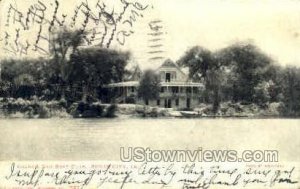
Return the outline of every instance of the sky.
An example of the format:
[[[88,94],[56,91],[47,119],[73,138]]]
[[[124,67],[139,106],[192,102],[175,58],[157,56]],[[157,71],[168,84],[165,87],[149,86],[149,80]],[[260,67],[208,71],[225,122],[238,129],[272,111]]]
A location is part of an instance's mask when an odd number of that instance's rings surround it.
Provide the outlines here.
[[[296,0],[147,0],[131,0],[132,3],[138,1],[145,5],[147,4],[149,8],[142,12],[142,16],[137,16],[132,28],[129,29],[133,32],[126,40],[125,44],[121,45],[114,39],[110,48],[114,48],[122,50],[129,50],[132,54],[132,62],[137,63],[143,68],[156,68],[167,58],[176,61],[190,48],[197,45],[204,47],[212,51],[215,51],[238,42],[249,42],[254,44],[271,57],[280,65],[295,65],[300,66],[300,1]],[[159,37],[152,36],[153,30],[149,27],[149,23],[159,20],[162,21],[157,24],[162,28],[158,31],[163,33]],[[78,3],[81,0],[65,1],[60,0],[65,12],[72,12],[74,2]],[[1,25],[2,40],[5,26],[7,8],[2,1]],[[29,5],[22,1],[14,0],[21,7],[25,7]],[[8,54],[1,51],[0,56]],[[119,0],[110,1],[119,4]],[[154,56],[162,58],[153,60]],[[6,0],[6,6],[9,1],[13,0]],[[27,56],[33,56],[30,52]],[[124,26],[124,30],[129,28]],[[154,40],[159,38],[159,42]],[[30,33],[26,36],[32,36]],[[94,2],[89,0],[89,3]]]
[[[225,47],[237,42],[249,42],[255,44],[264,52],[273,58],[278,64],[285,65],[300,65],[300,1],[290,1],[286,0],[282,1],[277,0],[273,1],[227,0],[191,0],[187,1],[181,0],[166,0],[162,1],[155,1],[155,9],[157,16],[161,18],[166,27],[167,34],[165,40],[165,56],[170,58],[175,61],[183,55],[191,46],[199,45],[214,51]],[[147,60],[137,54],[140,61],[144,63],[145,67],[151,66]],[[144,54],[141,49],[140,54]],[[142,41],[137,38],[136,41]]]

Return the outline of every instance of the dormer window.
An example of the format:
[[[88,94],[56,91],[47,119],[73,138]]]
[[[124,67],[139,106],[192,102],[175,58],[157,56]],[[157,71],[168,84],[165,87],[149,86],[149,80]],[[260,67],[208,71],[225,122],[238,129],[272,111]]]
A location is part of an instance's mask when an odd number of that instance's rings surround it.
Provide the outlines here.
[[[170,82],[171,80],[171,73],[166,73],[165,82]]]

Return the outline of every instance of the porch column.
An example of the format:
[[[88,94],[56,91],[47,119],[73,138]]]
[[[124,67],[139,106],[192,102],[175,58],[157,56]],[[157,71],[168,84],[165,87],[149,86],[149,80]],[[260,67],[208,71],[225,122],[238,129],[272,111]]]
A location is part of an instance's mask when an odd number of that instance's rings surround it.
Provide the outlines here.
[[[125,104],[125,100],[126,96],[127,88],[128,87],[124,86],[123,91],[123,104]]]

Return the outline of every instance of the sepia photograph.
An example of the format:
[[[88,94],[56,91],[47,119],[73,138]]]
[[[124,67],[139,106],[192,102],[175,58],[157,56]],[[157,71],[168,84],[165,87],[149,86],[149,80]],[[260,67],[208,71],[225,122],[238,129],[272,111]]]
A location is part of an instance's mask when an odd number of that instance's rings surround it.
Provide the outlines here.
[[[188,189],[203,188],[272,188],[279,189],[300,189],[300,1],[293,0],[60,0],[0,0],[0,189],[72,189],[95,188],[177,188]]]

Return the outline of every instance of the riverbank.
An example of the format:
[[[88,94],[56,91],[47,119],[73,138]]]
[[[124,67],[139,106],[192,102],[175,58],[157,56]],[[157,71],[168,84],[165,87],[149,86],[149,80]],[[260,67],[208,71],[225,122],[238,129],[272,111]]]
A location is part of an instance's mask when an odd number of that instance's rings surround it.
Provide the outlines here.
[[[117,109],[117,113],[121,115],[127,115],[147,117],[181,117],[186,118],[209,117],[267,117],[279,117],[282,115],[280,114],[281,104],[279,103],[272,103],[267,105],[263,108],[257,105],[253,104],[244,105],[240,103],[225,102],[221,104],[218,112],[214,114],[213,110],[212,105],[208,104],[201,104],[196,108],[192,110],[175,110],[171,108],[162,108],[145,106],[141,105],[129,104],[119,104]]]
[[[0,118],[27,118],[31,119],[38,118],[103,118],[101,117],[111,118],[116,116],[115,113],[118,106],[111,104],[102,104],[98,102],[92,103],[77,102],[73,103],[68,103],[64,100],[56,101],[44,101],[36,99],[26,100],[19,98],[18,99],[10,98],[2,99],[0,101]]]
[[[263,107],[261,107],[255,104],[247,104],[247,105],[239,103],[225,102],[221,104],[218,113],[213,113],[211,104],[201,104],[192,110],[175,110],[171,108],[165,108],[153,107],[135,104],[120,104],[116,105],[112,104],[102,104],[98,102],[91,103],[77,102],[69,104],[64,100],[56,101],[43,101],[36,99],[29,100],[19,99],[7,98],[5,99],[0,99],[0,118],[55,118],[101,118],[126,117],[179,117],[186,118],[209,117],[282,117],[280,111],[281,107],[281,103],[274,103],[268,104]]]

